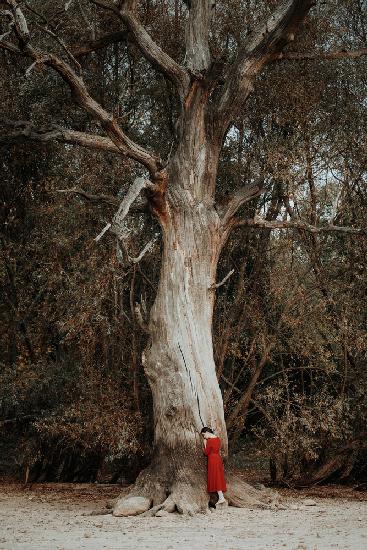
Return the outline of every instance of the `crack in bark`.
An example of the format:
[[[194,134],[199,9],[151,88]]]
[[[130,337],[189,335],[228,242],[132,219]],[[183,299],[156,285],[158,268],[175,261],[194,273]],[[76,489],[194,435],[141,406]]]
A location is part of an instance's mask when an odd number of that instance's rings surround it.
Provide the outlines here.
[[[201,420],[203,428],[205,425],[201,416],[200,405],[199,400],[199,396],[197,392],[195,392],[190,372],[186,364],[186,362],[180,345],[178,342],[178,346],[180,350],[184,363],[185,367],[189,377],[192,390],[194,394],[196,393],[199,416]]]

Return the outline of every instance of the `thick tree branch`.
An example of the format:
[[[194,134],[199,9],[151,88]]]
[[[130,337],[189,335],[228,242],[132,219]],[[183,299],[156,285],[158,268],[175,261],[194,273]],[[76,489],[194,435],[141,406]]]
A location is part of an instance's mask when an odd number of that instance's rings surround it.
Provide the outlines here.
[[[0,144],[8,144],[29,141],[35,141],[44,143],[54,141],[61,143],[66,143],[76,145],[95,150],[107,151],[108,152],[119,153],[119,148],[114,144],[110,138],[102,136],[72,130],[54,125],[48,128],[44,127],[37,128],[30,121],[11,121],[0,119],[0,126],[4,126],[8,128],[12,128],[12,131],[6,132],[1,132],[0,137]]]
[[[221,223],[223,227],[227,226],[227,225],[231,219],[242,205],[249,201],[258,196],[263,192],[264,192],[264,188],[259,185],[253,186],[246,186],[241,188],[234,193],[227,204],[225,212],[223,213]]]
[[[118,236],[121,237],[124,233],[123,223],[130,210],[133,203],[140,194],[143,189],[150,189],[154,193],[157,189],[157,185],[143,178],[139,177],[134,180],[134,181],[121,202],[119,207],[113,218],[112,222],[107,223],[101,233],[94,239],[97,243],[109,229]]]
[[[149,181],[143,178],[139,177],[134,180],[134,182],[130,187],[119,207],[119,208],[114,217],[114,222],[115,226],[119,227],[127,215],[132,204],[140,194],[143,189],[150,189],[155,192],[156,185]]]
[[[116,14],[126,27],[128,32],[124,36],[120,33],[120,38],[132,38],[140,50],[143,56],[158,70],[174,83],[182,100],[185,96],[190,82],[190,77],[188,72],[165,52],[152,38],[138,19],[134,12],[134,2],[130,1],[123,1],[120,8],[109,2],[97,0],[89,0],[93,3]],[[99,40],[99,43],[104,40],[109,40],[118,41],[116,32],[110,38],[106,37]]]
[[[315,0],[283,0],[277,9],[250,34],[238,52],[236,60],[229,70],[223,90],[217,100],[216,114],[219,136],[223,135],[231,122],[240,111],[249,94],[253,91],[255,77],[265,65],[273,59],[276,54],[280,53],[287,43],[293,41],[295,35],[312,6],[316,3]]]
[[[340,232],[350,234],[354,234],[367,235],[367,228],[355,228],[351,227],[337,226],[330,224],[322,226],[316,226],[300,221],[270,221],[257,217],[253,218],[255,219],[233,220],[232,227],[243,226],[270,229],[295,229],[307,231],[312,233],[331,232]]]
[[[361,57],[367,55],[367,48],[362,48],[362,49],[351,51],[343,50],[339,51],[319,52],[287,52],[285,53],[281,52],[273,56],[272,61],[287,61],[310,60],[320,60],[349,59],[353,59]]]
[[[191,0],[186,2],[189,9],[189,13],[186,28],[186,35],[185,39],[186,45],[186,52],[185,63],[189,69],[194,73],[207,70],[211,63],[211,57],[209,47],[209,35],[210,23],[213,9],[215,5],[215,1],[211,0]]]
[[[141,52],[146,59],[161,72],[167,76],[173,83],[176,87],[182,100],[184,99],[188,89],[190,81],[190,77],[188,72],[165,52],[160,47],[152,38],[134,15],[131,10],[123,7],[120,12],[121,19],[129,30]]]
[[[142,164],[149,170],[150,174],[153,179],[162,167],[160,159],[156,156],[150,153],[133,141],[122,131],[113,115],[104,110],[102,106],[91,97],[81,77],[77,75],[70,65],[56,55],[41,51],[30,44],[30,34],[28,28],[27,23],[19,4],[16,0],[6,0],[7,5],[11,8],[14,19],[14,28],[19,41],[20,49],[27,55],[34,60],[35,64],[44,64],[53,68],[64,80],[69,85],[73,99],[78,105],[94,117],[101,125],[117,148],[119,152],[133,159]]]

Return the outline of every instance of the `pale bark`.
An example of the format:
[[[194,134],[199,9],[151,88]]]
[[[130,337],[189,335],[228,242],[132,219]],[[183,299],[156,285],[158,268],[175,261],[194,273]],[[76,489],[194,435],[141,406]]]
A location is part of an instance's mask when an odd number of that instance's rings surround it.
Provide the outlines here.
[[[185,64],[193,73],[204,71],[210,66],[211,58],[209,47],[209,34],[210,22],[215,2],[212,0],[190,0],[187,4],[189,8],[188,20],[186,27],[186,49]]]
[[[119,232],[121,229],[121,225],[128,213],[130,209],[132,204],[137,198],[139,196],[143,189],[155,189],[155,185],[151,182],[143,178],[136,178],[132,185],[130,186],[119,207],[115,215],[113,220],[113,224],[116,228],[116,232]]]
[[[12,130],[0,133],[0,144],[16,143],[30,141],[34,141],[42,143],[55,141],[61,143],[66,143],[81,146],[89,149],[115,153],[119,153],[119,149],[110,138],[94,134],[90,134],[54,125],[50,127],[35,127],[30,121],[11,121],[0,119],[0,125]]]
[[[190,514],[207,511],[209,496],[206,491],[206,466],[200,430],[205,425],[212,426],[222,440],[223,458],[227,457],[228,445],[222,398],[215,369],[212,340],[212,325],[214,298],[213,286],[215,282],[218,258],[223,244],[223,229],[220,218],[214,207],[202,202],[203,188],[196,197],[189,183],[181,179],[184,170],[176,172],[178,160],[174,158],[167,170],[173,183],[167,192],[165,208],[157,212],[161,224],[163,236],[163,253],[159,287],[151,313],[148,327],[149,341],[143,356],[143,366],[152,391],[154,412],[154,444],[152,464],[138,476],[135,484],[120,499],[114,508],[117,513],[121,501],[132,495],[152,497],[152,508],[143,515],[153,515],[161,509]],[[233,506],[268,506],[273,497],[266,491],[260,493],[227,471],[228,490],[227,499]],[[203,171],[197,188],[210,184],[210,179],[216,177],[213,171]],[[192,176],[192,169],[186,172]]]
[[[235,270],[233,269],[218,283],[214,284],[209,288],[212,290],[214,290],[219,288],[225,284],[230,277],[231,277]]]
[[[108,222],[104,228],[94,240],[98,242],[109,229],[121,239],[124,237],[125,231],[123,224],[127,215],[129,213],[133,203],[144,189],[150,189],[154,192],[159,186],[143,178],[136,178],[133,183],[129,188],[111,222]]]

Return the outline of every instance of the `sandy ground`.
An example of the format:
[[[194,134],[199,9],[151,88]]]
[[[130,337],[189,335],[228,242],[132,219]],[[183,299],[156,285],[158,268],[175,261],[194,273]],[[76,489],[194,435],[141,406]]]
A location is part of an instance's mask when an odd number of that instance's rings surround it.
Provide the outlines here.
[[[111,515],[88,515],[95,509],[103,510],[107,501],[120,493],[117,486],[100,486],[85,484],[34,484],[24,488],[21,484],[1,483],[0,488],[0,550],[37,549],[67,550],[82,549],[165,550],[183,548],[190,550],[254,550],[277,549],[308,550],[340,549],[367,550],[367,496],[351,490],[313,493],[282,491],[288,509],[282,510],[252,510],[229,508],[204,515],[186,518],[174,513],[164,517],[143,518],[139,517],[116,518]],[[307,506],[302,502],[310,497],[316,502],[316,506]]]

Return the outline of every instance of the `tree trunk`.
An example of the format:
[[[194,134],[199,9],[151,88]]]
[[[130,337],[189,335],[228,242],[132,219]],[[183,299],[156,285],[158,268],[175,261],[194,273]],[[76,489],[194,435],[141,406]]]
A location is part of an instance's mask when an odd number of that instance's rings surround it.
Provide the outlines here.
[[[153,460],[150,466],[140,473],[135,483],[116,505],[113,513],[119,516],[121,507],[128,496],[146,496],[154,507],[145,513],[152,515],[160,509],[190,514],[208,511],[209,495],[206,489],[206,462],[200,430],[204,425],[213,427],[222,441],[222,457],[227,458],[228,446],[222,398],[216,374],[212,342],[212,321],[215,292],[212,286],[215,282],[218,259],[225,238],[221,226],[221,221],[210,197],[212,182],[215,177],[212,167],[217,165],[217,160],[211,164],[208,160],[214,158],[213,149],[209,150],[205,143],[201,143],[195,165],[191,162],[194,145],[185,150],[191,155],[173,159],[169,172],[170,184],[164,208],[157,204],[156,211],[161,224],[163,237],[163,254],[158,292],[151,311],[149,327],[150,337],[142,362],[152,391],[154,412],[154,439]],[[255,489],[236,478],[231,491],[230,473],[226,472],[228,490],[226,495],[229,502],[237,506],[262,504]]]

